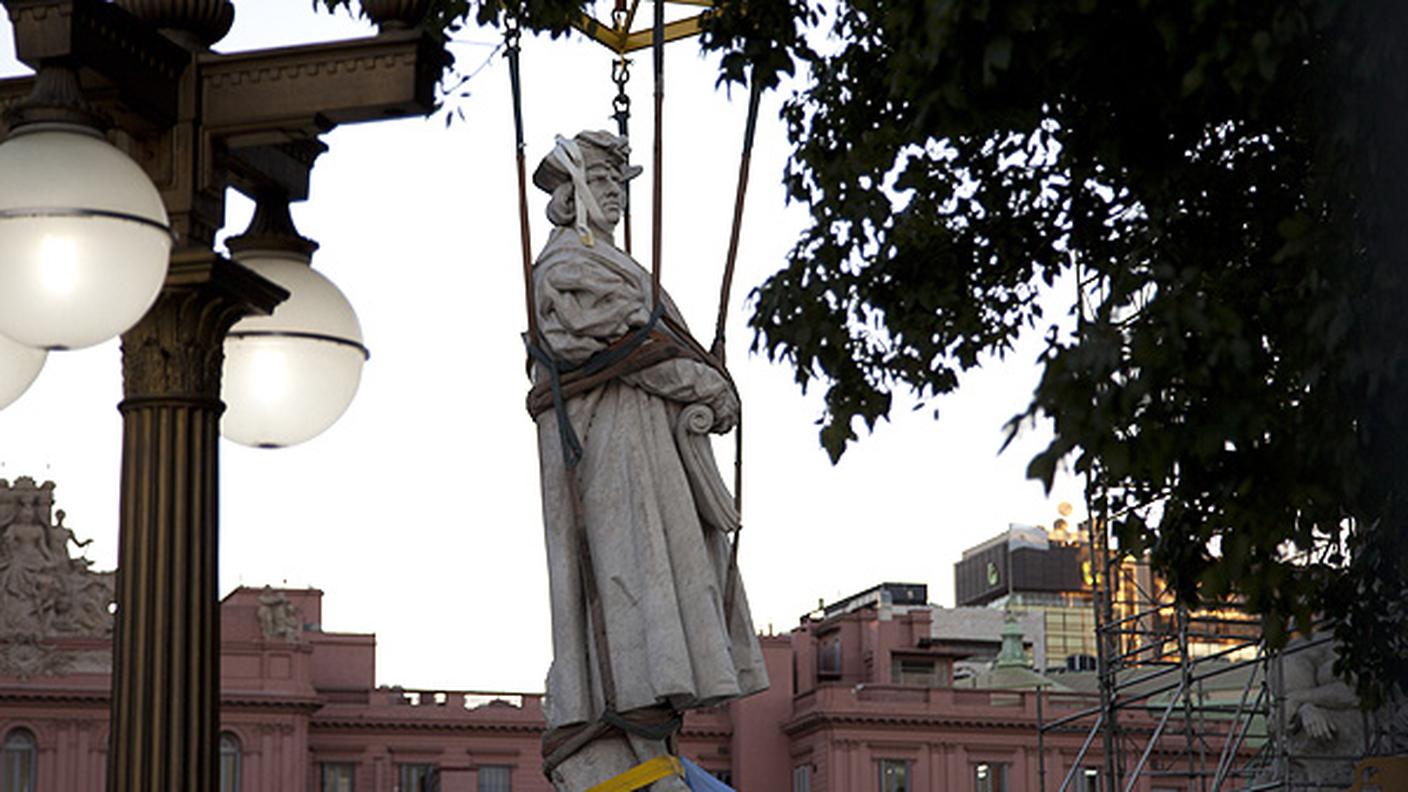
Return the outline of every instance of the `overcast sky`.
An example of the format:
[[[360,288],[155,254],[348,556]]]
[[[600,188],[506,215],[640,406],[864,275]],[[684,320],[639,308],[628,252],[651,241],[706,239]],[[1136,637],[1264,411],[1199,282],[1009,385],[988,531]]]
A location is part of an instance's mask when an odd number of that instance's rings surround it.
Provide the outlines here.
[[[337,128],[323,138],[330,148],[314,169],[310,198],[292,210],[300,232],[322,244],[312,264],[339,285],[357,309],[371,354],[357,398],[337,426],[301,447],[271,451],[221,444],[221,593],[240,585],[314,587],[324,590],[323,629],[378,634],[378,682],[416,688],[539,691],[551,656],[535,433],[523,408],[522,295],[507,67],[497,56],[467,84],[470,97],[452,100],[466,118],[446,128],[445,115]],[[742,569],[758,629],[785,632],[809,609],[884,581],[927,582],[934,602],[953,604],[952,568],[962,551],[1017,522],[1051,524],[1058,500],[1071,500],[1082,517],[1078,483],[1064,479],[1049,499],[1023,472],[1046,432],[1031,431],[999,457],[1003,423],[1025,406],[1037,378],[1038,337],[965,379],[961,392],[916,411],[900,397],[891,418],[832,466],[817,442],[820,392],[800,393],[789,369],[749,353],[747,293],[780,265],[806,219],[800,207],[786,207],[780,179],[787,150],[776,92],[764,97],[731,310],[728,360],[742,391],[747,425]],[[54,480],[56,500],[99,568],[113,567],[117,553],[121,381],[115,341],[88,350],[54,353],[31,391],[0,414],[0,477]],[[716,65],[691,40],[668,47],[665,128],[664,283],[708,345],[727,242],[746,95],[715,90]],[[523,54],[529,169],[550,149],[554,134],[612,126],[609,52],[576,36],[569,40],[525,39]],[[236,0],[236,26],[216,49],[230,51],[370,35],[373,28],[347,14],[316,13],[306,0]],[[636,160],[648,167],[652,128],[649,54],[640,54],[631,83]],[[470,27],[453,46],[462,73],[480,68],[498,41],[496,32]],[[0,18],[0,76],[20,75],[8,22]],[[546,239],[545,195],[531,190],[535,248]],[[243,231],[252,204],[232,193],[226,231]],[[636,187],[636,229],[649,229],[648,172]],[[731,468],[732,440],[716,444],[721,464]]]

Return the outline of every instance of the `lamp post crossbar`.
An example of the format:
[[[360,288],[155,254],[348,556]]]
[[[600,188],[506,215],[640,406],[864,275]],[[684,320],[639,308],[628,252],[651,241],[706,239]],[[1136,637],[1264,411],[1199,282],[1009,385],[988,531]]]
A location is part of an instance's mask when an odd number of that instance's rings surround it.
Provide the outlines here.
[[[219,719],[218,462],[223,344],[231,327],[244,316],[270,313],[289,293],[253,271],[213,253],[213,240],[224,219],[224,192],[231,186],[253,197],[271,187],[295,201],[307,197],[310,168],[326,147],[317,137],[339,124],[427,114],[435,108],[434,89],[448,60],[441,45],[423,30],[388,31],[370,38],[228,54],[208,51],[233,18],[228,0],[194,0],[182,4],[192,19],[142,18],[142,6],[130,0],[2,0],[14,27],[17,56],[34,70],[58,67],[74,70],[84,103],[111,123],[107,138],[137,161],[157,187],[178,240],[158,302],[122,338],[124,389],[117,590],[108,792],[212,791],[217,788]],[[25,100],[37,81],[34,77],[0,80],[0,110]]]

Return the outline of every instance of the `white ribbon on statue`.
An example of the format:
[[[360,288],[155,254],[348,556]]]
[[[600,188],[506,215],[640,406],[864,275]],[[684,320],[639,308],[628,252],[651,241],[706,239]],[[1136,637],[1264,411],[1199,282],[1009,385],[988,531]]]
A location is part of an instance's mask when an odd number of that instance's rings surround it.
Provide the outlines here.
[[[594,246],[594,236],[590,227],[589,220],[594,218],[604,223],[604,214],[588,186],[585,162],[579,146],[575,141],[559,135],[556,138],[556,144],[550,155],[570,175],[574,188],[575,222],[574,226],[583,244],[589,247]]]

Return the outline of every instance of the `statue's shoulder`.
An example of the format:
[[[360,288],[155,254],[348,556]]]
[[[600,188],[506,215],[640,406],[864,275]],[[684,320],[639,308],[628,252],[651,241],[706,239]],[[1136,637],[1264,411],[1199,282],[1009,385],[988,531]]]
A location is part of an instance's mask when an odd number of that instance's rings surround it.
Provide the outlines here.
[[[535,260],[534,269],[540,274],[544,270],[565,264],[582,264],[595,265],[632,280],[640,273],[645,271],[631,256],[606,240],[598,239],[588,246],[574,229],[566,227],[555,227]]]

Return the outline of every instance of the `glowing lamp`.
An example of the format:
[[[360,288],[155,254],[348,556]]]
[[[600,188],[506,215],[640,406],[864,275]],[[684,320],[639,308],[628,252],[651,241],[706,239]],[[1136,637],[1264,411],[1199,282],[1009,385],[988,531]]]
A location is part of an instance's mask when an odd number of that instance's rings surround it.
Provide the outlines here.
[[[329,280],[309,266],[315,243],[297,236],[288,217],[286,201],[274,208],[261,199],[249,233],[227,241],[238,262],[287,290],[291,295],[268,316],[243,318],[227,335],[221,397],[227,406],[220,425],[224,438],[253,447],[283,447],[305,442],[326,430],[344,413],[358,390],[363,363],[369,357],[355,312],[341,291]],[[269,232],[271,227],[284,227],[279,234]]]
[[[154,302],[164,282],[172,241],[168,218],[158,191],[140,167],[92,128],[74,123],[32,123],[14,128],[0,148],[0,334],[25,346],[42,349],[82,348],[108,340],[134,325]]]

